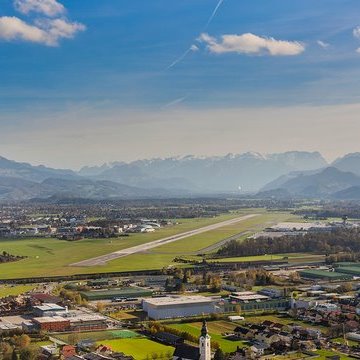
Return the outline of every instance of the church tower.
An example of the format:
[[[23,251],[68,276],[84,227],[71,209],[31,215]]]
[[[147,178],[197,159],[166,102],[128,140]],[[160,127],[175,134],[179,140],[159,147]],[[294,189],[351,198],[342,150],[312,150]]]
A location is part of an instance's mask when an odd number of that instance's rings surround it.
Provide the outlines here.
[[[199,339],[200,359],[201,360],[211,360],[211,337],[209,336],[206,322],[204,319],[203,324],[201,331],[201,335]]]

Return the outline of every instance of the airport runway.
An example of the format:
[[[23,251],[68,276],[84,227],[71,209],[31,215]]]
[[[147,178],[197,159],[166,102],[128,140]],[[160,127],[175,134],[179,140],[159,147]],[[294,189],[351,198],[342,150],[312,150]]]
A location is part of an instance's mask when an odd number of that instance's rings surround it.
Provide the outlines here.
[[[112,253],[74,263],[69,266],[84,267],[88,267],[105,265],[107,262],[123,257],[137,253],[144,252],[157,247],[163,245],[184,239],[189,237],[220,228],[240,222],[247,220],[256,216],[259,214],[251,214],[229,220],[228,220],[193,230],[178,234],[172,236],[157,240],[144,244],[117,251]]]

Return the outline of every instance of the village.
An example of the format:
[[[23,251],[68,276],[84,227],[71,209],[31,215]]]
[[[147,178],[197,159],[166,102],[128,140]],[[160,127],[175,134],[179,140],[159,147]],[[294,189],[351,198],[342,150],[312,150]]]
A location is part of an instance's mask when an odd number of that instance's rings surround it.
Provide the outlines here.
[[[212,355],[217,359],[253,359],[285,356],[291,354],[292,358],[320,358],[325,355],[332,359],[348,356],[360,357],[360,298],[359,294],[360,286],[354,275],[343,279],[316,279],[308,277],[299,271],[289,277],[285,286],[268,284],[278,271],[246,270],[244,277],[256,279],[237,286],[232,273],[194,273],[177,268],[160,275],[131,276],[119,278],[101,278],[61,283],[34,283],[31,290],[15,296],[8,296],[0,300],[0,333],[3,345],[15,343],[15,339],[26,336],[29,342],[24,348],[8,347],[8,357],[14,351],[34,353],[42,359],[145,359],[133,348],[144,342],[149,344],[148,358],[185,359],[201,359],[199,343],[203,337],[209,340]],[[7,282],[2,287],[10,289],[26,286]],[[200,333],[203,327],[207,328],[205,337]]]

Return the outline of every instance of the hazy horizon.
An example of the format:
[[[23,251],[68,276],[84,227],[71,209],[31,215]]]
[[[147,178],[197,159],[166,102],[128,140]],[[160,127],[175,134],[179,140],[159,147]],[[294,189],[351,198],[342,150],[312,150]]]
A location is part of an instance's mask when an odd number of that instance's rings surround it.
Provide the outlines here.
[[[77,169],[84,165],[93,165],[107,162],[188,155],[210,156],[251,151],[265,153],[292,151],[319,151],[329,162],[346,153],[359,152],[358,137],[359,130],[360,22],[357,15],[360,3],[354,0],[344,1],[275,0],[267,4],[260,0],[243,1],[195,0],[181,2],[174,0],[146,2],[140,0],[116,2],[110,0],[78,2],[67,0],[4,0],[0,9],[0,46],[3,54],[0,58],[0,155],[11,159],[61,168]]]

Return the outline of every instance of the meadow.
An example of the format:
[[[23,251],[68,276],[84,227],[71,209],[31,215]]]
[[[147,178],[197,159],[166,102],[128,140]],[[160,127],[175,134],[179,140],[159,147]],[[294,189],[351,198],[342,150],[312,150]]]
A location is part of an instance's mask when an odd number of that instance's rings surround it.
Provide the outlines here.
[[[108,340],[123,339],[136,338],[141,336],[135,332],[128,330],[108,330],[106,331],[100,331],[84,332],[76,333],[78,340],[90,339],[98,342]],[[54,337],[64,342],[68,342],[69,334],[56,334]]]
[[[213,321],[207,323],[208,330],[212,340],[218,343],[224,352],[231,352],[236,351],[237,347],[244,347],[246,344],[246,342],[238,340],[239,341],[234,341],[228,340],[221,335],[226,332],[230,333],[234,330],[237,325],[233,323],[225,321]],[[168,326],[175,329],[189,333],[197,337],[200,336],[200,331],[202,326],[202,322],[194,322],[190,323],[174,324]]]
[[[23,294],[32,290],[35,288],[35,285],[1,285],[0,288],[0,298],[3,298],[9,296],[17,296]]]
[[[145,338],[133,338],[131,339],[122,339],[106,340],[97,343],[99,344],[109,346],[113,351],[122,352],[128,355],[133,356],[135,360],[151,359],[153,354],[158,354],[157,358],[169,358],[170,354],[172,356],[174,349],[173,347],[164,345],[150,340]]]
[[[15,255],[27,256],[27,258],[20,261],[0,265],[0,279],[6,279],[28,277],[30,273],[33,277],[96,273],[101,273],[121,271],[144,270],[160,269],[165,266],[171,265],[175,256],[187,254],[196,254],[206,247],[213,245],[228,237],[244,232],[248,235],[280,221],[295,218],[288,213],[268,212],[261,209],[247,209],[211,218],[180,219],[176,225],[160,229],[154,233],[142,234],[131,234],[130,236],[111,239],[85,239],[72,242],[50,238],[0,239],[0,249]],[[69,264],[159,239],[237,217],[256,212],[259,216],[235,224],[194,236],[155,248],[146,253],[136,254],[114,260],[103,266],[89,267],[71,267]]]

